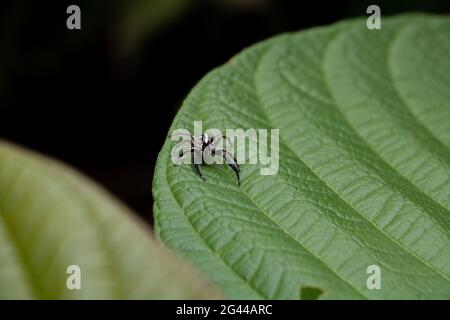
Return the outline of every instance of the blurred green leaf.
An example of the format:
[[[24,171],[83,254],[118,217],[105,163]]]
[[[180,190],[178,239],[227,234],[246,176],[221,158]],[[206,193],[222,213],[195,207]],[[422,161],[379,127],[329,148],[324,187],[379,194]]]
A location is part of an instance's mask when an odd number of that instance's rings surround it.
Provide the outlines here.
[[[189,299],[218,297],[217,293],[187,265],[174,257],[152,240],[150,231],[129,210],[112,198],[101,189],[77,173],[61,164],[4,142],[0,142],[0,299]],[[71,265],[78,265],[81,269],[81,290],[70,290],[66,287],[67,269]]]

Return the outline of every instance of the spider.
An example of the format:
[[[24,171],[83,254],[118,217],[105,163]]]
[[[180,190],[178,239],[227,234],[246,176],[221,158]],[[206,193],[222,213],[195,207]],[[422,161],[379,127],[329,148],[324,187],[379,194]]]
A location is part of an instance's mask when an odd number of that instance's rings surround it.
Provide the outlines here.
[[[238,186],[240,183],[240,169],[239,165],[234,157],[231,152],[224,148],[218,148],[214,142],[221,141],[219,140],[225,136],[221,136],[217,141],[214,136],[210,136],[206,133],[199,136],[190,135],[179,133],[176,135],[184,135],[190,137],[190,142],[191,146],[190,150],[192,163],[195,171],[198,176],[205,181],[207,180],[202,175],[198,161],[193,161],[201,156],[201,164],[203,161],[204,151],[208,148],[207,152],[210,152],[212,156],[217,156],[222,157],[235,173],[237,177]],[[173,153],[178,153],[176,156],[178,156],[180,160],[185,154],[183,149],[174,148]]]

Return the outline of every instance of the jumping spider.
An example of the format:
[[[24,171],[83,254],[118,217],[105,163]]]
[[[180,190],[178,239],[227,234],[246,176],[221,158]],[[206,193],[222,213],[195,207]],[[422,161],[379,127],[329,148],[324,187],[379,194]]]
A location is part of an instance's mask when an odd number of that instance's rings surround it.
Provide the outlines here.
[[[206,150],[212,154],[212,156],[217,156],[222,157],[235,173],[237,177],[238,186],[240,183],[240,169],[239,165],[234,157],[231,152],[224,148],[217,147],[216,143],[225,136],[218,137],[220,138],[218,139],[205,133],[200,136],[196,136],[178,133],[177,135],[184,135],[190,137],[190,142],[191,146],[190,150],[192,163],[195,171],[197,175],[205,181],[207,181],[202,174],[200,169],[200,165],[193,160],[200,156],[203,164],[204,151]],[[176,156],[180,159],[185,155],[184,151],[180,148],[179,150],[175,148],[173,152],[178,153],[174,156]]]

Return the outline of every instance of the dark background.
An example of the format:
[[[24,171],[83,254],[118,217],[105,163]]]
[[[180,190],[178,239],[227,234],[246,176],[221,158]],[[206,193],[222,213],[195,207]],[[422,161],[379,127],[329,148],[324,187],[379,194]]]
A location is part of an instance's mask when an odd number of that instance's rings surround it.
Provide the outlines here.
[[[154,165],[173,118],[187,93],[209,70],[226,62],[232,56],[247,46],[276,34],[334,22],[345,18],[364,15],[369,4],[379,4],[383,16],[411,11],[424,11],[448,14],[450,1],[329,1],[245,0],[160,0],[134,0],[34,1],[8,0],[0,3],[0,137],[57,158],[77,168],[103,185],[151,223],[152,205],[151,185]],[[81,7],[82,30],[73,31],[66,29],[66,9],[72,3]],[[161,14],[157,6],[165,3],[165,14]]]

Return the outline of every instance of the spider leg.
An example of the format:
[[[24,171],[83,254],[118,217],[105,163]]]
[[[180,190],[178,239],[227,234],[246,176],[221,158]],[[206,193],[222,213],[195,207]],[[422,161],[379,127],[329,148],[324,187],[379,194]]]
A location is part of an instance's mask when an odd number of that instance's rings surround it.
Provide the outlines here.
[[[193,148],[195,140],[194,137],[192,135],[184,133],[176,133],[175,136],[178,137],[184,137],[182,136],[189,137],[190,139],[190,143]],[[173,133],[172,135],[168,135],[167,138],[172,138]],[[182,143],[187,142],[187,140],[186,140],[179,142]],[[184,156],[183,155],[181,152],[180,157]]]
[[[239,165],[234,157],[233,152],[232,152],[227,149],[227,145],[218,147],[217,144],[220,140],[226,139],[226,140],[229,144],[230,147],[233,147],[233,145],[229,137],[224,136],[226,135],[222,135],[218,137],[220,139],[216,140],[215,139],[214,140],[215,136],[212,136],[211,139],[211,143],[214,147],[215,150],[213,150],[214,152],[217,150],[220,152],[222,152],[222,154],[225,160],[232,159],[238,168],[239,168]],[[225,157],[225,153],[227,154]]]
[[[226,135],[220,135],[222,136],[218,136],[218,138],[216,142],[216,143],[220,141],[221,140],[222,140],[226,139],[225,146],[222,146],[223,149],[226,149],[227,147],[226,142],[228,142],[230,147],[233,147],[233,145],[229,137],[224,136]],[[212,136],[211,138],[211,142],[214,142],[216,137],[217,136]],[[228,152],[230,153],[229,150]]]
[[[199,149],[193,148],[191,150],[192,162],[195,172],[202,180],[206,182],[206,180],[202,174],[200,169],[200,165],[195,163],[195,158],[194,160],[195,155],[195,151],[199,151]]]
[[[174,159],[172,158],[177,157],[180,161],[183,158],[184,154],[183,149],[177,150],[176,148],[172,150],[171,158]],[[176,162],[173,162],[173,166],[176,166],[177,165]]]
[[[181,142],[172,150],[171,155],[171,159],[176,158],[180,161],[182,161],[183,157],[184,157],[187,155],[186,148],[179,148],[177,147],[182,145],[180,144],[187,142],[185,141],[186,142]],[[193,148],[192,147],[193,144],[191,140],[190,144],[191,146],[190,152],[192,153]],[[181,163],[173,162],[174,167],[175,166]]]
[[[183,150],[181,150],[178,155],[179,157],[180,160],[183,156],[184,155]],[[173,164],[174,168],[176,165],[176,164],[174,161]]]
[[[237,177],[238,183],[239,186],[240,184],[240,169],[239,164],[238,164],[236,159],[234,158],[230,152],[224,149],[217,149],[215,150],[216,154],[220,154],[221,153],[225,161],[235,173]]]
[[[239,164],[238,163],[232,152],[231,152],[225,148],[224,147],[225,153],[227,153],[229,158],[230,156],[233,159],[234,163],[238,170],[240,170]],[[229,143],[230,147],[233,147],[233,143],[231,142],[230,138],[224,135],[222,135],[221,139],[227,139],[225,140]]]
[[[197,164],[193,164],[194,168],[194,169],[196,173],[202,180],[206,182],[206,180],[202,174],[200,168],[201,167]]]
[[[225,138],[230,145],[230,147],[233,147],[233,145],[229,137],[226,137],[224,134],[222,137],[223,140]]]
[[[229,165],[235,173],[237,177],[238,184],[240,187],[240,182],[239,167],[238,168],[237,163],[233,164],[229,164]]]

